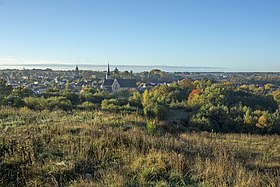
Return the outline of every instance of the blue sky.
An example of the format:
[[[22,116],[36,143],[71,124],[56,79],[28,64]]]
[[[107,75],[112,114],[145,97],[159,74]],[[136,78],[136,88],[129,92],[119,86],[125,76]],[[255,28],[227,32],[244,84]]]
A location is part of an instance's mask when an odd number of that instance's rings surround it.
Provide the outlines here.
[[[275,0],[0,0],[0,64],[9,63],[7,64],[42,63],[104,64],[108,62],[112,64],[135,65],[158,65],[224,67],[234,71],[280,71],[280,0]]]

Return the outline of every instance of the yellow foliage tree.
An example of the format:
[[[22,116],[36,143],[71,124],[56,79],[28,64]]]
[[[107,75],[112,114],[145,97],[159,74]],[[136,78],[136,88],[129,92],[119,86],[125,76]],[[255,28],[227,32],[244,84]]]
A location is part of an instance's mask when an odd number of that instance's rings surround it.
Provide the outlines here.
[[[256,125],[257,127],[262,128],[268,126],[267,121],[267,117],[264,115],[263,115],[259,117],[258,122]]]

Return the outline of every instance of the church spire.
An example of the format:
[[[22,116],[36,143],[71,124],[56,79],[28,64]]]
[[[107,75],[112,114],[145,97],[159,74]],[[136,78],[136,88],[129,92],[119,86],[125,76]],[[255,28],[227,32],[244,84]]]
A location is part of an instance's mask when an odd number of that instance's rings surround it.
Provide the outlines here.
[[[108,66],[107,75],[110,75],[110,67],[108,62]]]
[[[110,79],[110,74],[111,76],[110,71],[110,67],[108,62],[107,72],[106,75],[106,79]]]
[[[79,75],[79,69],[77,64],[75,70],[75,75]]]

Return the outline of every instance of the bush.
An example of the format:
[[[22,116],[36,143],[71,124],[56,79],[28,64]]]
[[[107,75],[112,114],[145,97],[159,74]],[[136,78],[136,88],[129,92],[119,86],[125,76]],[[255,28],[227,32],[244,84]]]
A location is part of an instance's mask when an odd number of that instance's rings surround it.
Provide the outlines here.
[[[148,133],[152,134],[156,128],[156,121],[154,120],[148,120],[147,118],[146,123],[146,128]]]
[[[87,110],[93,110],[99,107],[97,106],[99,105],[94,104],[90,102],[86,101],[87,102],[83,102],[80,109]]]
[[[72,103],[67,98],[63,97],[51,97],[46,99],[42,97],[37,98],[35,97],[29,97],[24,99],[25,102],[28,107],[35,110],[40,110],[47,109],[52,110],[56,108],[59,108],[65,110],[71,110],[73,107]]]
[[[101,105],[101,109],[103,110],[116,111],[120,109],[120,106],[116,103],[118,103],[116,99],[109,99],[111,100],[106,99],[102,101]]]

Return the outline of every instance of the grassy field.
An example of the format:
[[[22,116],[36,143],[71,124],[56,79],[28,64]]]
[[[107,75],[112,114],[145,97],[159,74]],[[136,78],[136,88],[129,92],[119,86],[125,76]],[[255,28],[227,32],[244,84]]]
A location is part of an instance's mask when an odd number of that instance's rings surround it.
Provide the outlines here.
[[[98,186],[234,186],[239,187],[246,186],[280,186],[280,151],[279,136],[273,135],[266,136],[243,134],[223,134],[202,132],[198,133],[170,133],[169,129],[173,129],[172,124],[165,122],[155,123],[155,129],[147,129],[147,122],[142,116],[135,114],[113,113],[101,111],[81,111],[69,113],[61,111],[33,111],[26,108],[17,109],[9,108],[0,108],[0,186]]]

